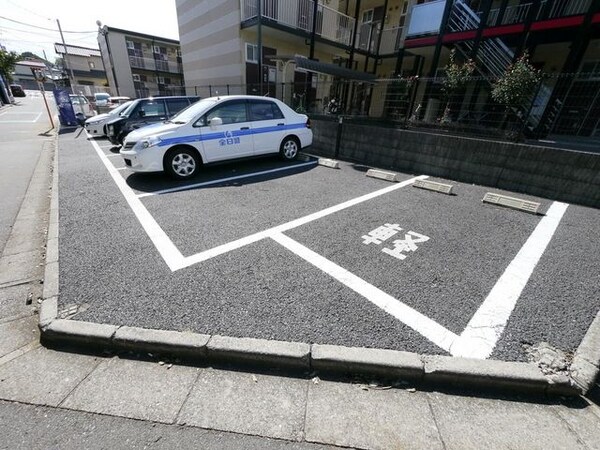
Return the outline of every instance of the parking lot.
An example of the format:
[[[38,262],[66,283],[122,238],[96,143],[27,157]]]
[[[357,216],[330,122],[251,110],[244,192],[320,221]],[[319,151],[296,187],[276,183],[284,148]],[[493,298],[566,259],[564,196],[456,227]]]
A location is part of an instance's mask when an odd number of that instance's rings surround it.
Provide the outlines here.
[[[524,346],[545,341],[569,353],[578,345],[600,306],[600,215],[597,210],[516,194],[507,194],[543,203],[538,216],[481,202],[489,188],[455,183],[455,195],[445,195],[415,188],[411,184],[424,175],[402,174],[398,183],[365,177],[366,167],[343,162],[339,170],[318,166],[315,157],[287,164],[272,157],[205,168],[199,177],[189,182],[174,182],[162,174],[133,174],[106,140],[89,140],[79,130],[59,137],[60,265],[60,309],[80,305],[76,320],[233,336],[394,349],[414,352],[519,361],[527,360]]]

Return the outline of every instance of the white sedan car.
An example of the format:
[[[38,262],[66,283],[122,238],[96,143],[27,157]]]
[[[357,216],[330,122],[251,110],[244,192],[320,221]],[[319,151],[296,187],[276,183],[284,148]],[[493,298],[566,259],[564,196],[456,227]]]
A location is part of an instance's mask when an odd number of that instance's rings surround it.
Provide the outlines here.
[[[206,98],[193,104],[165,122],[147,126],[128,134],[120,151],[126,165],[134,171],[143,172],[165,171],[175,178],[187,179],[197,175],[201,165],[226,160],[278,153],[285,160],[294,160],[300,150],[312,144],[313,135],[307,115],[297,113],[279,100],[262,97],[243,95]]]
[[[93,136],[106,136],[106,130],[105,126],[108,121],[115,118],[129,106],[133,101],[129,101],[120,105],[106,113],[100,114],[90,118],[85,121],[85,130]]]

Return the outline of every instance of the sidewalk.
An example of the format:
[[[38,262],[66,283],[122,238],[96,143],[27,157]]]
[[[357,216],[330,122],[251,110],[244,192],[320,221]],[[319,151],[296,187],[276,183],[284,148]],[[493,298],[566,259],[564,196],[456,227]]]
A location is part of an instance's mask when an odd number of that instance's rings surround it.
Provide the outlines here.
[[[172,436],[174,424],[188,437],[182,440],[157,440],[156,447],[193,447],[220,448],[316,448],[308,443],[364,448],[496,448],[585,449],[600,448],[600,408],[589,400],[515,396],[494,397],[480,392],[446,392],[416,389],[410,384],[400,383],[390,386],[377,380],[359,379],[344,381],[319,379],[312,373],[289,375],[273,372],[263,373],[184,364],[176,360],[162,360],[151,354],[91,354],[49,349],[39,345],[38,317],[33,308],[39,295],[37,290],[32,297],[32,306],[24,305],[21,296],[6,296],[0,311],[0,432],[3,447],[47,448],[44,436],[56,434],[59,448],[73,448],[72,433],[87,447],[88,441],[76,433],[79,427],[63,426],[58,417],[66,417],[71,424],[76,413],[81,427],[96,423],[107,429],[120,418],[134,419],[139,422],[120,422],[124,434],[159,428],[158,435]],[[51,148],[45,148],[17,220],[37,218],[9,236],[6,247],[16,249],[0,259],[0,272],[7,283],[22,279],[37,280],[45,254],[40,250],[46,239],[39,226],[48,224]],[[98,446],[131,447],[146,444],[126,435],[104,441],[93,432]],[[220,440],[218,433],[206,433],[204,442],[190,438],[203,429],[235,433]],[[28,426],[18,425],[17,417],[25,417]]]

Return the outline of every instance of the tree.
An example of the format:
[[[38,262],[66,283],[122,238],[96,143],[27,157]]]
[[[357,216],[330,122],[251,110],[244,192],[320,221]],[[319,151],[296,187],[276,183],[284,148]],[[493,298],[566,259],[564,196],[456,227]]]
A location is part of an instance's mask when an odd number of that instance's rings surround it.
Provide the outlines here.
[[[14,71],[14,67],[16,63],[19,59],[19,55],[15,52],[11,51],[11,52],[5,51],[7,50],[0,49],[0,75],[4,76],[9,83],[12,82],[12,72]]]
[[[453,48],[450,53],[448,62],[445,68],[445,73],[446,75],[442,83],[443,89],[446,95],[446,106],[441,121],[445,123],[450,121],[450,104],[453,97],[465,87],[476,68],[476,63],[471,59],[469,59],[463,63],[459,63],[455,61],[456,52]]]
[[[534,68],[529,62],[529,56],[526,51],[516,62],[508,67],[505,72],[493,85],[491,95],[495,102],[502,104],[509,108],[518,108],[523,106],[530,99],[535,88],[541,80],[541,75],[540,70]]]
[[[505,110],[504,117],[502,121],[502,129],[505,126],[511,110],[516,113],[516,115],[521,122],[519,129],[514,128],[505,134],[511,139],[518,140],[522,138],[523,125],[526,118],[523,113],[523,109],[527,102],[533,101],[532,97],[536,95],[536,88],[541,80],[541,71],[530,64],[528,52],[524,52],[517,60],[516,62],[508,66],[503,75],[493,84],[491,95],[494,101],[505,106]]]

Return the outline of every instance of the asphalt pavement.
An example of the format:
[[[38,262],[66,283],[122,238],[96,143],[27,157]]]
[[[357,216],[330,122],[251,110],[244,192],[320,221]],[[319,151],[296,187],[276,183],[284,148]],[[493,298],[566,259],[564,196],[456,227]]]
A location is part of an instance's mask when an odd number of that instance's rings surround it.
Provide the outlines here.
[[[193,182],[174,182],[160,174],[132,174],[106,140],[92,143],[81,132],[61,136],[59,159],[60,180],[60,310],[79,307],[74,320],[210,334],[410,351],[421,354],[452,354],[452,342],[465,332],[476,330],[483,303],[511,289],[511,278],[531,270],[517,296],[489,351],[494,360],[527,361],[526,348],[544,341],[570,355],[576,349],[600,307],[599,282],[600,248],[597,210],[519,195],[542,204],[538,215],[482,203],[487,188],[456,183],[453,196],[412,188],[413,174],[399,174],[399,184],[365,177],[366,167],[343,163],[339,171],[320,166],[313,160],[285,164],[273,158],[209,167]],[[377,302],[383,298],[408,311],[414,320],[390,313]],[[540,261],[530,267],[516,256],[536,251]],[[546,245],[536,245],[540,231],[554,220]],[[380,241],[366,239],[382,227],[391,229],[391,235]],[[552,206],[563,209],[558,218],[545,216]],[[524,248],[531,240],[535,249]],[[343,281],[348,272],[352,281]]]

